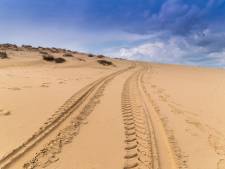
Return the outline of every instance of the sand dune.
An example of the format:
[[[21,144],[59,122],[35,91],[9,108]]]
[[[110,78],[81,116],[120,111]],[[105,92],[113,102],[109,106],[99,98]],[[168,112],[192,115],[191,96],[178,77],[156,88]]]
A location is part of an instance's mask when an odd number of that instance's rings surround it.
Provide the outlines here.
[[[103,56],[97,56],[55,48],[35,48],[28,46],[18,47],[1,45],[0,49],[8,54],[8,58],[0,60],[0,169],[34,169],[38,168],[57,169],[73,168],[82,169],[113,169],[117,168],[132,169],[225,169],[225,123],[224,116],[225,108],[224,104],[225,98],[225,71],[221,69],[198,68],[174,65],[165,65],[108,58]],[[53,56],[55,58],[64,58],[66,62],[60,63],[43,59],[43,55]]]

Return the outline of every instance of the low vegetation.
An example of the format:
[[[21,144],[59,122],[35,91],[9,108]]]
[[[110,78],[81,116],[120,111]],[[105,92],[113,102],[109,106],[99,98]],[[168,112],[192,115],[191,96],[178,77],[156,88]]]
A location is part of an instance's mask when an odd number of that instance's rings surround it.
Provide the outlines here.
[[[97,55],[98,58],[105,58],[105,56],[103,55]]]
[[[49,48],[49,51],[53,53],[59,53],[61,51],[59,49],[52,47],[54,48]]]
[[[54,56],[48,54],[45,54],[41,57],[43,57],[43,60],[52,62],[53,61],[55,60]]]
[[[48,55],[48,52],[42,51],[40,51],[40,54],[47,55]]]
[[[64,58],[60,57],[55,58],[54,56],[47,54],[45,54],[41,57],[43,57],[43,60],[50,62],[60,63],[64,63],[66,60]]]
[[[56,63],[64,63],[66,60],[63,58],[59,57],[54,59]]]
[[[7,53],[5,52],[0,52],[0,59],[7,59],[8,57]]]
[[[88,54],[88,57],[94,57],[94,55],[92,54]]]
[[[115,66],[111,61],[105,60],[97,60],[98,63],[104,66]]]
[[[7,43],[5,44],[0,44],[0,48],[9,49],[14,49],[18,48],[17,45]]]
[[[70,53],[66,53],[62,56],[65,57],[72,57],[74,56]]]
[[[30,45],[22,45],[22,48],[26,48],[29,49],[34,48]]]

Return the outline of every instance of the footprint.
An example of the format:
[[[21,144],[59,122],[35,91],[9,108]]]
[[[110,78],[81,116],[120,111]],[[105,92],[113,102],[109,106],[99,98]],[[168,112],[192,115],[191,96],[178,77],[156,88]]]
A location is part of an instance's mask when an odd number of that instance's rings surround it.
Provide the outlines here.
[[[0,109],[0,116],[8,116],[12,113],[10,111],[2,109]]]
[[[170,106],[171,112],[172,112],[176,114],[183,114],[184,112],[176,107],[176,106],[171,105],[173,104],[168,104],[169,108]]]
[[[219,155],[225,155],[225,138],[221,136],[218,135],[218,136],[211,134],[208,136],[208,141],[210,146],[213,147],[215,152]]]
[[[64,81],[60,81],[57,83],[61,84],[65,84],[65,82]]]
[[[164,102],[167,102],[168,101],[168,97],[167,97],[164,95],[159,95],[160,100]]]
[[[203,128],[202,124],[199,122],[193,119],[189,118],[189,119],[184,120],[187,121],[185,122],[192,125],[196,127],[197,128],[202,130]]]
[[[48,85],[44,84],[43,84],[39,87],[50,87]]]
[[[193,129],[187,128],[184,130],[192,136],[197,136],[199,135],[192,130]]]
[[[191,116],[189,115],[194,116],[196,116],[194,117],[199,116],[195,113],[187,110],[185,110],[184,106],[180,105],[182,104],[178,104],[176,103],[172,102],[167,105],[171,108],[171,110],[172,112],[178,114],[182,114],[186,116]],[[180,107],[182,108],[177,108]]]
[[[220,159],[217,164],[217,169],[225,169],[225,160],[224,159]]]
[[[51,83],[45,82],[43,83],[42,83],[40,87],[49,87],[49,84]]]

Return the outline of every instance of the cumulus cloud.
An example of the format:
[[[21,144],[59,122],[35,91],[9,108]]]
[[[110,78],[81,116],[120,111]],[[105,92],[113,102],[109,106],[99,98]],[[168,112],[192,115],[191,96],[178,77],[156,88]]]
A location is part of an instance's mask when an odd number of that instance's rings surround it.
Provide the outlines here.
[[[143,60],[164,63],[186,64],[195,65],[216,66],[220,67],[224,67],[225,63],[225,49],[215,50],[211,50],[214,48],[209,48],[209,46],[201,45],[195,45],[195,43],[199,43],[199,38],[194,39],[193,37],[186,38],[182,37],[174,37],[174,36],[168,39],[160,39],[160,38],[148,41],[132,47],[120,48],[120,50],[113,55],[124,58],[138,60]],[[192,40],[192,43],[189,42]]]
[[[117,54],[121,57],[132,59],[140,59],[166,63],[190,64],[195,65],[217,66],[224,67],[225,63],[225,30],[221,29],[225,26],[224,20],[222,18],[224,15],[225,2],[223,0],[217,1],[212,0],[206,1],[202,1],[202,3],[197,3],[193,1],[172,0],[168,0],[163,3],[158,12],[151,14],[145,21],[144,27],[131,27],[131,31],[142,34],[155,34],[158,32],[164,32],[157,37],[158,38],[148,40],[148,42],[144,42],[134,46],[121,48]]]
[[[163,42],[164,41],[150,42],[131,48],[121,48],[120,51],[119,55],[124,58],[131,59],[145,60],[149,60],[159,62],[168,62],[172,63],[172,62],[180,60],[183,55],[184,55],[184,51],[180,48],[177,45],[175,41],[172,40],[167,43]]]

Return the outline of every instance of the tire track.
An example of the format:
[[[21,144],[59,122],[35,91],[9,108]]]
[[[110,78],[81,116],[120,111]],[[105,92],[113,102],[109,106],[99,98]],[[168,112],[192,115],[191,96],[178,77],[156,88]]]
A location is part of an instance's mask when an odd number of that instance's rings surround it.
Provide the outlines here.
[[[99,97],[101,95],[101,91],[103,91],[106,84],[112,79],[118,75],[135,67],[135,65],[133,65],[129,67],[118,71],[111,74],[105,77],[99,79],[90,84],[83,88],[66,101],[39,129],[38,131],[37,131],[21,145],[16,148],[4,156],[0,159],[0,168],[3,169],[7,168],[14,162],[28,151],[33,148],[36,144],[42,140],[53,131],[57,127],[71,115],[75,110],[79,108],[82,103],[98,88],[96,94],[93,100],[91,98],[92,103],[96,98],[95,97]],[[82,120],[83,117],[88,115],[88,112],[94,107],[89,105],[88,103],[84,108],[84,111],[81,112],[77,118],[78,120]],[[77,123],[74,123],[74,126],[77,126]]]
[[[23,169],[33,169],[39,167],[45,168],[46,167],[55,162],[59,159],[57,156],[62,150],[64,146],[65,145],[71,143],[74,137],[79,134],[80,129],[83,123],[84,125],[86,121],[86,119],[94,109],[95,107],[100,101],[101,96],[102,96],[106,86],[115,76],[113,76],[113,77],[106,80],[99,86],[97,87],[93,93],[90,98],[87,99],[87,104],[84,104],[78,116],[71,118],[70,123],[66,127],[59,131],[59,132],[56,137],[51,140],[37,153],[35,155],[32,159],[23,165]]]
[[[139,78],[139,89],[141,93],[143,101],[143,104],[146,110],[148,118],[149,118],[151,122],[155,132],[157,145],[159,156],[160,167],[163,169],[184,169],[188,168],[187,161],[180,148],[177,142],[173,133],[173,130],[169,129],[165,118],[163,118],[160,114],[160,107],[156,105],[155,101],[153,100],[148,92],[146,87],[145,87],[143,78],[144,74],[142,74]],[[149,65],[147,65],[147,70],[151,69]]]
[[[122,107],[124,124],[126,140],[125,141],[126,144],[125,149],[126,152],[124,169],[131,169],[135,168],[140,169],[177,169],[181,167],[178,167],[175,155],[169,141],[162,123],[159,117],[156,112],[149,107],[149,101],[146,94],[146,90],[143,83],[143,76],[145,72],[149,69],[149,66],[145,64],[140,64],[141,68],[127,79],[125,83],[122,95]]]
[[[135,168],[144,169],[158,169],[159,167],[158,154],[156,146],[155,138],[153,129],[146,116],[143,110],[142,101],[140,93],[138,89],[138,81],[139,77],[145,68],[141,68],[136,72],[129,77],[125,83],[122,95],[122,108],[126,140],[125,141],[126,144],[125,149],[126,152],[124,169],[131,169]]]

